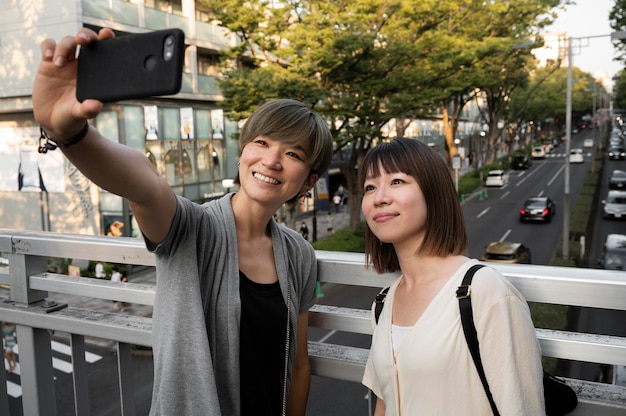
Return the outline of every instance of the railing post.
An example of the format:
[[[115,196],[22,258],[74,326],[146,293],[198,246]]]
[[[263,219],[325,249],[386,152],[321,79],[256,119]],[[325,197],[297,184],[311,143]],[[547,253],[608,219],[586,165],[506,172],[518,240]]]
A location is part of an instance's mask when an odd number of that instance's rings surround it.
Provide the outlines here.
[[[73,378],[76,416],[86,416],[90,414],[87,367],[85,357],[86,350],[84,336],[73,334],[71,336],[71,352],[73,371]]]
[[[48,292],[38,290],[30,289],[29,276],[47,271],[47,258],[42,256],[35,256],[13,253],[8,255],[10,267],[11,289],[11,300],[29,305],[42,300],[48,296]]]
[[[132,355],[131,344],[119,342],[117,344],[118,368],[120,393],[122,413],[123,416],[135,416],[135,408],[134,391],[133,376]]]
[[[8,391],[4,386],[8,385],[7,384],[7,378],[5,370],[4,361],[5,352],[3,342],[0,341],[0,358],[2,358],[3,364],[1,369],[0,367],[0,388],[0,406],[0,415],[9,415],[9,404]],[[4,323],[0,322],[0,326]]]
[[[57,411],[54,378],[52,363],[51,340],[48,330],[21,325],[17,325],[17,330],[21,376],[21,382],[23,394],[22,402],[24,415],[57,416]]]
[[[23,325],[16,325],[18,340],[23,398],[23,410],[25,415],[36,415],[57,416],[57,411],[54,378],[52,363],[51,340],[48,330],[35,328]],[[13,253],[9,254],[11,289],[11,300],[20,303],[29,305],[45,299],[48,295],[47,291],[30,289],[29,276],[47,271],[47,258],[43,256],[34,256],[23,254],[18,254],[14,252],[21,249],[19,241],[13,243]]]

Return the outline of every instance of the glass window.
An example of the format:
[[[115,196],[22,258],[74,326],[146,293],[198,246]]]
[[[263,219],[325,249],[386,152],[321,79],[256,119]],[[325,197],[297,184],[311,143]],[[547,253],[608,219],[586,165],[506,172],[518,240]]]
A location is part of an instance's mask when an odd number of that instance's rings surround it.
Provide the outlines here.
[[[220,62],[218,54],[207,51],[199,51],[197,56],[198,66],[198,73],[202,75],[213,76],[219,76],[219,62]]]
[[[119,142],[119,133],[117,112],[113,111],[102,111],[96,118],[96,126],[99,132],[105,137],[109,139],[114,141]]]
[[[225,167],[223,159],[224,153],[223,142],[216,140],[214,140],[213,143],[212,159],[213,171],[213,176],[214,180],[222,180],[225,176]]]
[[[162,138],[165,140],[180,140],[180,119],[179,110],[174,108],[164,108],[160,109],[161,115],[161,120],[163,125],[162,132]]]
[[[143,115],[144,111],[142,107],[134,106],[124,106],[123,112],[124,116],[124,127],[126,143],[128,146],[143,152],[145,147],[144,138],[144,128]]]
[[[199,182],[207,182],[212,180],[211,169],[211,151],[210,146],[208,141],[205,141],[203,145],[199,149],[197,155],[197,162],[198,174]],[[202,143],[198,143],[199,147]]]
[[[182,183],[181,167],[180,162],[180,153],[177,148],[172,148],[166,152],[164,160],[165,170],[165,178],[169,185],[172,186],[178,185]]]
[[[196,138],[200,139],[207,140],[211,137],[211,115],[209,110],[196,110],[195,113],[196,135]]]
[[[122,198],[116,195],[103,190],[102,189],[101,196],[100,207],[101,211],[106,211],[110,212],[121,213],[123,208]]]

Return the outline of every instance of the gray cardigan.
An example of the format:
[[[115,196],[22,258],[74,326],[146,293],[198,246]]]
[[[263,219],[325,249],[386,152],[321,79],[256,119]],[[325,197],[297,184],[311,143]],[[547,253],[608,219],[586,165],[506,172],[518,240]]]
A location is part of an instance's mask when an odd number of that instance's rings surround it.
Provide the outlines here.
[[[234,218],[230,202],[233,193],[220,199],[199,205],[179,196],[176,214],[166,240],[156,248],[147,241],[148,248],[156,253],[157,286],[153,317],[154,383],[150,415],[211,415],[236,416],[240,415],[239,376],[239,331],[240,307],[237,241]],[[298,314],[307,311],[315,302],[315,289],[317,270],[314,249],[298,233],[271,220],[270,224],[277,272],[283,298],[287,303],[287,289],[291,287],[291,338],[288,380],[291,376],[291,365],[295,356],[295,344]]]

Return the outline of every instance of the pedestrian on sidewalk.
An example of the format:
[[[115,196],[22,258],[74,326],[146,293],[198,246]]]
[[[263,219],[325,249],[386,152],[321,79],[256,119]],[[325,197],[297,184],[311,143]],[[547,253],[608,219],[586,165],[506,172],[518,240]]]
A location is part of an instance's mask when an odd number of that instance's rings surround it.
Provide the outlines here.
[[[99,279],[104,279],[106,276],[104,269],[104,266],[102,262],[98,261],[95,266],[95,277]]]
[[[342,197],[339,193],[335,193],[335,194],[333,197],[333,203],[335,207],[335,213],[339,213],[339,211],[342,201]]]
[[[237,191],[201,205],[175,194],[165,179],[158,174],[142,152],[106,138],[86,122],[102,110],[103,104],[94,100],[77,101],[75,97],[76,73],[76,52],[79,47],[115,36],[110,29],[102,29],[98,34],[83,27],[76,36],[63,38],[58,44],[50,39],[41,42],[42,57],[31,96],[35,118],[40,123],[44,137],[52,137],[72,164],[101,188],[128,199],[148,249],[156,254],[157,282],[153,318],[154,382],[150,415],[205,415],[286,414],[304,416],[310,383],[310,367],[307,349],[309,308],[316,302],[315,288],[317,275],[315,251],[295,230],[278,225],[272,216],[284,203],[292,204],[303,198],[330,165],[334,141],[325,120],[301,102],[287,99],[269,101],[259,106],[244,123],[239,139],[240,153],[236,183],[240,184]]]
[[[131,304],[127,302],[126,302],[121,301],[117,302],[116,307],[122,312],[124,312],[131,308]],[[120,281],[120,282],[124,283],[128,283],[128,278],[125,274],[121,274]]]
[[[300,233],[304,239],[308,241],[309,231],[307,224],[303,221],[299,230]]]
[[[13,372],[17,366],[17,361],[14,350],[16,343],[16,331],[14,323],[4,322],[3,328],[4,348],[5,352],[4,356],[8,363],[9,367],[9,373]]]

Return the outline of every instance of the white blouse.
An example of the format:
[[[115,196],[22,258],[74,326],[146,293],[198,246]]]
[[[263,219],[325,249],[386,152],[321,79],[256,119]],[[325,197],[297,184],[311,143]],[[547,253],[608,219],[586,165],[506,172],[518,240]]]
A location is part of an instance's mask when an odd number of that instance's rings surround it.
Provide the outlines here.
[[[391,307],[398,281],[394,283],[390,289],[372,339],[372,345],[362,383],[384,401],[387,415],[399,416],[468,415],[482,416],[492,414],[491,409],[464,337],[456,292],[466,271],[478,261],[472,260],[462,265],[437,294],[415,324],[407,330],[403,340],[392,340]],[[541,351],[526,302],[520,293],[495,269],[486,267],[477,271],[472,283],[472,302],[482,361],[492,394],[500,414],[510,416],[545,415],[542,378]]]

